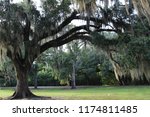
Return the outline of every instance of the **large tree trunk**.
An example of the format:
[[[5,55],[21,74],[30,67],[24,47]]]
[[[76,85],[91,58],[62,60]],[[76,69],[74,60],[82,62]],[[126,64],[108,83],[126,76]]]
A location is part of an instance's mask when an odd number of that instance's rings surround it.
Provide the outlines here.
[[[26,66],[21,65],[17,64],[15,64],[16,71],[17,75],[17,82],[16,89],[14,93],[10,98],[11,99],[17,99],[30,98],[35,96],[30,90],[28,86],[28,81],[27,77],[28,79],[29,68]]]

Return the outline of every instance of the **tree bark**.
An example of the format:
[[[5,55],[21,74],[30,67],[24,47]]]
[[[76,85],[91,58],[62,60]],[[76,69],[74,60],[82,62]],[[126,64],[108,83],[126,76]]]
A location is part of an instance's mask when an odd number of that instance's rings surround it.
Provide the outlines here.
[[[73,62],[73,69],[72,74],[71,85],[71,89],[76,89],[76,75],[75,77],[76,71],[75,66],[75,62]]]
[[[28,86],[28,76],[29,70],[27,66],[19,65],[20,64],[15,64],[16,72],[17,74],[16,78],[17,76],[17,82],[16,89],[14,93],[10,98],[11,99],[19,99],[28,98],[35,97],[35,96],[30,90]]]

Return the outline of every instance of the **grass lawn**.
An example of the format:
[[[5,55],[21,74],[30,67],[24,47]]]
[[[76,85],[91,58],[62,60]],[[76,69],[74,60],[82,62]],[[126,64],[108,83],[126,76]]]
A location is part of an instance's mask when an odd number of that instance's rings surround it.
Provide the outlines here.
[[[86,87],[78,88],[74,90],[72,90],[68,88],[61,88],[63,87],[57,88],[47,88],[35,89],[31,89],[33,93],[39,96],[46,96],[51,97],[55,99],[72,100],[150,100],[150,86],[113,86],[115,87],[109,86],[100,86],[98,87]],[[11,88],[1,88],[0,91],[0,97],[2,98],[10,96],[15,91]]]

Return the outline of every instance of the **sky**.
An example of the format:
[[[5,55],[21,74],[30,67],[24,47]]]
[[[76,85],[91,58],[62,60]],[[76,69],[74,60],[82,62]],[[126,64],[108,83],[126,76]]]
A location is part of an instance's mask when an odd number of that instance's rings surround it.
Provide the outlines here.
[[[36,4],[37,8],[41,5],[41,0],[31,0]],[[13,0],[14,3],[21,2],[24,0]]]

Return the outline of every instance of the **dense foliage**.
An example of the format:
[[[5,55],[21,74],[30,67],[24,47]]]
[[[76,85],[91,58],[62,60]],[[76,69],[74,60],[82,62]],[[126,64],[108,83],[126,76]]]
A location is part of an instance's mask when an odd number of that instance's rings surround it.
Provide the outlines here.
[[[67,85],[71,85],[72,63],[74,59],[76,62],[76,84],[77,86],[84,85],[117,85],[118,83],[113,73],[113,69],[108,59],[105,58],[105,54],[100,50],[96,50],[95,48],[88,44],[86,44],[86,48],[83,42],[77,41],[75,41],[66,45],[65,46],[65,50],[64,47],[63,47],[51,49],[42,54],[38,59],[37,59],[35,64],[33,64],[28,81],[30,86],[33,86],[35,78],[37,77],[38,86],[52,86]],[[11,81],[6,85],[4,86],[14,86],[15,84],[15,80],[13,80],[12,84]],[[6,74],[10,75],[9,73]],[[4,83],[3,81],[2,84]]]

